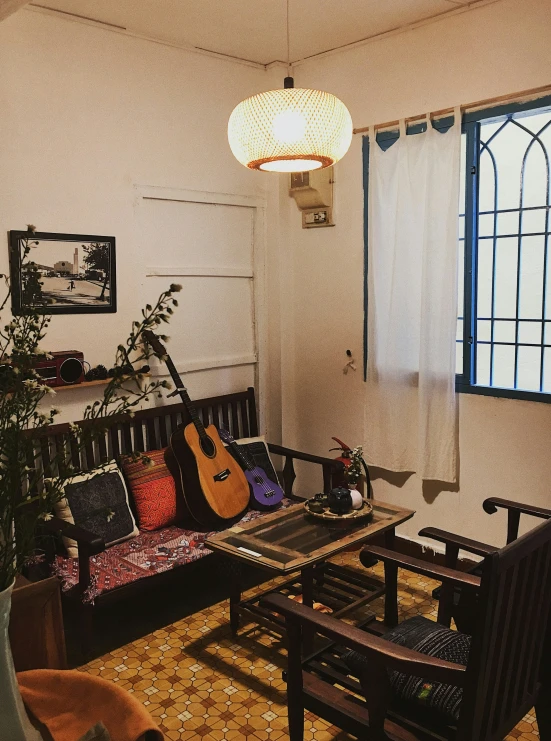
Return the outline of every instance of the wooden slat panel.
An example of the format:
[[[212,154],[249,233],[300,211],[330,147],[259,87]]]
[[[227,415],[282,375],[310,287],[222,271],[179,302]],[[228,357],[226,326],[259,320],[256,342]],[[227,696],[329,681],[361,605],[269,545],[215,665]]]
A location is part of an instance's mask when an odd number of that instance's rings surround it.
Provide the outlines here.
[[[102,464],[108,461],[108,454],[106,436],[106,432],[101,432],[98,438],[99,457]]]
[[[132,453],[133,449],[131,427],[129,420],[121,425],[122,438],[122,442],[123,452],[128,455],[128,454]]]
[[[92,441],[89,438],[85,444],[86,464],[86,470],[90,470],[94,468],[96,464],[96,458]]]
[[[134,450],[138,452],[145,452],[145,448],[143,430],[143,424],[141,420],[135,420],[133,425],[134,437]]]
[[[240,430],[238,413],[237,402],[234,401],[230,403],[231,409],[231,416],[232,420],[231,433],[234,438],[237,439],[241,437]]]
[[[79,448],[77,441],[73,434],[69,434],[69,444],[72,464],[76,471],[79,471],[81,468],[81,460]]]
[[[40,438],[40,444],[42,469],[45,476],[49,477],[53,475],[51,463],[50,452],[50,440],[47,438]]]
[[[241,415],[242,429],[242,437],[250,437],[250,431],[248,417],[248,408],[247,401],[245,400],[240,402]]]
[[[150,418],[146,420],[147,444],[147,450],[158,450],[160,447],[156,430],[155,422],[155,418]]]
[[[247,402],[248,406],[249,418],[250,436],[258,436],[259,432],[257,411],[256,406],[255,391],[253,387],[249,387],[247,391]]]
[[[227,405],[223,404],[221,408],[222,408],[222,414],[223,426],[225,430],[230,431],[229,413]]]
[[[112,454],[115,459],[118,459],[120,456],[119,433],[119,425],[115,425],[110,428],[109,433],[109,438]]]
[[[168,445],[168,434],[167,427],[168,417],[164,415],[159,417],[159,425],[160,447],[165,449]]]

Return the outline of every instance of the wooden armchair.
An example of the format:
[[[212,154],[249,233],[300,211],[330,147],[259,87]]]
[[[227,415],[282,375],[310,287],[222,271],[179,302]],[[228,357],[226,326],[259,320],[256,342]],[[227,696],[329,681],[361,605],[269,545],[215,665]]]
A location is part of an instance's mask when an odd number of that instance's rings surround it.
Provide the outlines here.
[[[449,627],[453,617],[458,629],[469,634],[473,632],[478,599],[476,592],[468,592],[459,588],[443,585],[434,590],[433,596],[440,600],[438,615],[438,622]],[[495,547],[482,542],[464,538],[453,533],[436,528],[428,527],[420,530],[419,535],[445,544],[445,566],[452,569],[457,568],[460,550],[464,551],[479,557],[483,557],[494,551]],[[500,509],[507,510],[507,545],[517,539],[521,514],[529,515],[538,518],[551,519],[551,510],[500,498],[491,497],[482,502],[485,513],[494,514]],[[470,573],[480,575],[480,565],[472,567]],[[367,567],[369,557],[366,553],[364,559]]]
[[[535,704],[541,739],[551,741],[551,633],[549,623],[551,596],[551,521],[545,522],[501,549],[476,544],[483,558],[477,575],[435,565],[382,548],[366,546],[363,552],[383,561],[392,576],[398,567],[439,580],[444,588],[440,596],[440,611],[446,616],[451,610],[449,603],[455,589],[477,597],[471,637],[418,616],[393,627],[395,608],[387,611],[384,623],[375,620],[362,630],[276,595],[264,599],[267,606],[285,617],[289,641],[288,692],[290,741],[303,740],[304,710],[310,710],[353,735],[367,741],[424,741],[431,739],[462,741],[501,741]],[[331,640],[302,662],[301,658],[302,630],[313,631]],[[421,627],[425,638],[412,649],[410,639]],[[469,546],[470,542],[454,540],[450,548]],[[487,506],[501,506],[494,499]]]

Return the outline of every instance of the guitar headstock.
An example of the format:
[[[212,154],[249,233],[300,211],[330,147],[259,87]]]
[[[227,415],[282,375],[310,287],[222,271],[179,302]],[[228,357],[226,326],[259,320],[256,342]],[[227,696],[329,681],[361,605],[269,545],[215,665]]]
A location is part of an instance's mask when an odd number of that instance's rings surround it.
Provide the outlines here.
[[[228,444],[235,442],[233,437],[226,429],[222,428],[218,428],[218,431],[220,439],[224,442]]]
[[[167,351],[158,338],[151,330],[144,330],[143,335],[155,353],[160,356],[167,356]]]

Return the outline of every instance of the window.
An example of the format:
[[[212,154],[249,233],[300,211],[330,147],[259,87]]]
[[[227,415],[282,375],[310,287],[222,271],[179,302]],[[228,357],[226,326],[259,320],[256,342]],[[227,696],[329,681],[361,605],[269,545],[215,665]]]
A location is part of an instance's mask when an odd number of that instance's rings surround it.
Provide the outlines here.
[[[459,312],[457,331],[457,390],[462,391],[551,402],[551,282],[550,229],[551,99],[465,115],[463,129],[464,166],[462,184],[465,212],[461,214]]]

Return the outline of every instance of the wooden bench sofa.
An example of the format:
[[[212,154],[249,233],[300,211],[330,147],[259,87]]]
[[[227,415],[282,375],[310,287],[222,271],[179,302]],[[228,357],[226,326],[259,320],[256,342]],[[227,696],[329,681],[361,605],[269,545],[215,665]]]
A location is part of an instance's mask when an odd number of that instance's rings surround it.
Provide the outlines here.
[[[135,538],[107,548],[101,537],[55,517],[45,524],[49,533],[62,534],[78,542],[79,559],[71,559],[62,551],[51,555],[53,571],[61,581],[63,597],[78,604],[82,649],[87,653],[93,634],[93,613],[95,608],[113,603],[152,587],[181,578],[183,567],[212,553],[203,546],[209,533],[172,526],[152,532],[142,532]],[[51,461],[58,450],[66,451],[77,470],[88,471],[102,463],[130,453],[162,449],[168,445],[171,433],[180,425],[190,422],[185,405],[177,403],[137,411],[133,417],[113,418],[107,430],[94,445],[90,444],[80,454],[71,444],[69,423],[39,429],[32,432],[38,463],[46,475],[52,475]],[[222,425],[237,439],[259,435],[254,389],[250,388],[245,391],[196,401],[195,405],[204,424]],[[334,476],[342,475],[342,464],[330,459],[303,453],[270,443],[269,452],[283,457],[282,483],[287,499],[293,499],[294,459],[321,465],[324,491],[330,490]],[[248,520],[263,516],[260,512],[248,510],[243,519]]]

